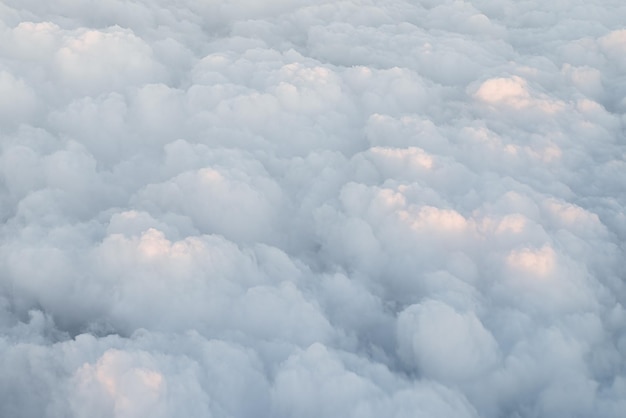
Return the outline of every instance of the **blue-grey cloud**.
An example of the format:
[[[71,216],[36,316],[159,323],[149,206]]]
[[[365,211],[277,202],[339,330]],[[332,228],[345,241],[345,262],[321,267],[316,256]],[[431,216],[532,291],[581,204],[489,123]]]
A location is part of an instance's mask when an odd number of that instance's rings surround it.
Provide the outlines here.
[[[626,407],[625,213],[626,7],[616,2],[416,1],[153,1],[80,3],[70,1],[8,0],[0,4],[0,404],[1,417],[409,417],[621,417]]]

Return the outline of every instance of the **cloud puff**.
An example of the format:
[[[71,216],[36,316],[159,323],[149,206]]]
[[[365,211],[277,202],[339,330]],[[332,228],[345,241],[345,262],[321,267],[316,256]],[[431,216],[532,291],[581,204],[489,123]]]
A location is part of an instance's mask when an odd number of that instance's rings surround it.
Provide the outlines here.
[[[621,417],[625,409],[626,323],[624,271],[626,228],[624,113],[626,109],[624,6],[595,1],[578,4],[501,1],[338,1],[124,2],[113,0],[92,4],[67,1],[9,0],[0,4],[0,403],[2,417],[360,417],[549,417],[578,416]]]

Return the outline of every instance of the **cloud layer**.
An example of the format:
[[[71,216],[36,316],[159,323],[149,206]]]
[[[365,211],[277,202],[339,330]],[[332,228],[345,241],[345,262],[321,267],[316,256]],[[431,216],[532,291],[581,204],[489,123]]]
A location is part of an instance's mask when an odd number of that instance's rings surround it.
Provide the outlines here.
[[[621,417],[626,409],[626,135],[626,7],[619,2],[416,1],[152,1],[83,3],[71,1],[7,0],[0,8],[0,416],[13,417],[452,417]]]

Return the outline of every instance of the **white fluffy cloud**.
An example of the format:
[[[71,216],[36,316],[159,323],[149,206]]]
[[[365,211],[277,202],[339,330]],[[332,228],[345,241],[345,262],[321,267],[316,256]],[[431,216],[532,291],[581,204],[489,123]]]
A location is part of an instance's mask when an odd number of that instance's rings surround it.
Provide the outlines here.
[[[626,7],[615,2],[416,1],[171,1],[99,2],[8,0],[0,4],[0,381],[0,416],[14,417],[424,417],[621,417],[626,409],[626,246],[625,139],[626,109]]]

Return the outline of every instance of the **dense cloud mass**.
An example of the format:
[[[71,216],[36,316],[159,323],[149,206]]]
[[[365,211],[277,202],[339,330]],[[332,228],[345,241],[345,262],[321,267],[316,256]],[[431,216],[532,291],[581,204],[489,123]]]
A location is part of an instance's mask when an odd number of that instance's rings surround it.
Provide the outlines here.
[[[626,5],[623,1],[406,0],[131,1],[3,0],[0,13],[0,416],[9,418],[272,417],[422,417],[427,418],[624,417],[626,400]]]

